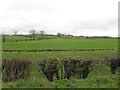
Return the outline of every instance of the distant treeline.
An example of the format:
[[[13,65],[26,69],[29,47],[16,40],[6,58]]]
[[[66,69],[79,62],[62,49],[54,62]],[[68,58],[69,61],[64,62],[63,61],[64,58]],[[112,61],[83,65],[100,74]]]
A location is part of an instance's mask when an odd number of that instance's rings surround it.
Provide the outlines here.
[[[2,42],[18,42],[25,41],[36,40],[51,39],[80,39],[84,38],[89,39],[98,39],[102,38],[107,39],[113,39],[120,38],[120,37],[116,37],[102,36],[75,36],[68,34],[64,34],[58,33],[57,35],[49,34],[35,34],[21,35],[23,34],[16,35],[2,34]]]

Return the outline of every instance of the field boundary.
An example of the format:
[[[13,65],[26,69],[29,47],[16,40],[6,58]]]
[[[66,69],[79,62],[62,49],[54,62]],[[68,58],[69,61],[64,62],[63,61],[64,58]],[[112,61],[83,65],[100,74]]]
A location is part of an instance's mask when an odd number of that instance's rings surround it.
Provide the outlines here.
[[[113,50],[119,50],[116,48],[83,48],[81,49],[39,49],[25,50],[0,50],[0,52],[55,52],[68,51],[100,51]]]

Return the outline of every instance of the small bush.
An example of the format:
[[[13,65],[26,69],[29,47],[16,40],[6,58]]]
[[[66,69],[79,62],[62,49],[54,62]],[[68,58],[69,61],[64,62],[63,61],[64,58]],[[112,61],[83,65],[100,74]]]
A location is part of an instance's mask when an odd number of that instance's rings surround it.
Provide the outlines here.
[[[30,60],[25,59],[21,59],[18,58],[14,59],[3,59],[2,73],[3,75],[2,74],[3,77],[2,78],[3,82],[9,81],[13,81],[21,79],[27,79],[27,78],[29,75],[29,68]]]
[[[118,67],[120,67],[120,56],[113,56],[109,57],[106,57],[107,61],[108,60],[110,68],[111,68],[111,73],[114,74],[115,74]]]
[[[85,79],[88,75],[89,74],[92,63],[92,58],[86,57],[68,57],[64,59],[64,65],[65,71],[64,69],[65,73],[65,78],[70,79],[71,76],[77,76],[77,77]]]
[[[47,60],[42,60],[39,64],[40,67],[42,71],[45,75],[46,77],[49,81],[53,81],[53,77],[55,73],[56,78],[59,79],[60,79],[59,72],[60,67],[60,63],[58,59],[54,58],[51,58]]]
[[[63,79],[65,78],[70,79],[71,76],[79,76],[77,77],[85,79],[88,75],[90,71],[91,63],[92,63],[91,60],[93,59],[84,57],[83,58],[77,57],[75,58],[67,57],[62,59],[53,58],[42,60],[40,60],[39,65],[42,71],[46,77],[49,81],[53,81],[53,79],[54,75],[55,75],[57,79]]]

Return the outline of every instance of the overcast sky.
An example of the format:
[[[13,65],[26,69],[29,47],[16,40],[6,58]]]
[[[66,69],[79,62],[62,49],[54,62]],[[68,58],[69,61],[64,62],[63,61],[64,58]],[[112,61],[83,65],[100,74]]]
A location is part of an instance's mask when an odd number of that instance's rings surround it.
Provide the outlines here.
[[[80,35],[97,36],[118,36],[118,1],[120,0],[0,0],[0,32],[5,33],[11,33],[16,30],[20,32],[18,33],[27,33],[30,29],[34,29],[38,31],[43,30],[47,32],[45,33],[51,33],[55,34],[59,32],[64,33],[76,35]]]

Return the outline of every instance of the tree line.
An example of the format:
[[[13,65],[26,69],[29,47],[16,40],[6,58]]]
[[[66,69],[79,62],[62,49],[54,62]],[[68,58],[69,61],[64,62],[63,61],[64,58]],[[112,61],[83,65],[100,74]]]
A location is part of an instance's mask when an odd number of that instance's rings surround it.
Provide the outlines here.
[[[27,35],[19,34],[17,30],[15,32],[14,30],[12,36],[25,36],[29,37],[29,40],[34,40],[38,39],[36,40],[45,39],[45,36],[47,35],[51,36],[49,35],[54,36],[61,37],[65,36],[70,37],[68,36],[73,37],[82,38],[86,38],[89,39],[87,38],[91,39],[89,38],[93,39],[96,38],[94,39],[99,38],[118,38],[120,37],[116,37],[102,36],[82,36],[84,35],[80,36],[74,36],[71,34],[61,33],[59,32],[55,35],[50,34],[46,34],[46,33],[47,32],[43,30],[37,31],[34,29],[32,29],[27,32],[30,34]],[[2,42],[6,42],[6,38],[7,34],[3,33],[2,34]],[[9,36],[9,35],[8,34],[8,36]],[[37,38],[37,36],[38,36],[38,37]],[[27,41],[27,40],[26,39],[26,41]]]
[[[10,36],[26,36],[29,37],[29,40],[35,40],[38,39],[39,41],[40,39],[45,39],[45,37],[47,34],[48,36],[57,36],[57,37],[62,37],[62,36],[72,36],[73,37],[73,35],[70,34],[66,34],[65,33],[63,34],[63,33],[58,32],[57,35],[48,34],[46,33],[46,31],[42,30],[41,31],[36,31],[35,29],[32,29],[28,31],[29,34],[26,35],[23,35],[23,34],[19,34],[19,32],[16,30],[16,31],[13,31],[12,35],[10,35]],[[5,42],[6,41],[6,36],[9,36],[9,34],[2,33],[2,42]],[[37,37],[37,36],[40,36],[40,37]],[[37,37],[37,38],[36,37]]]

